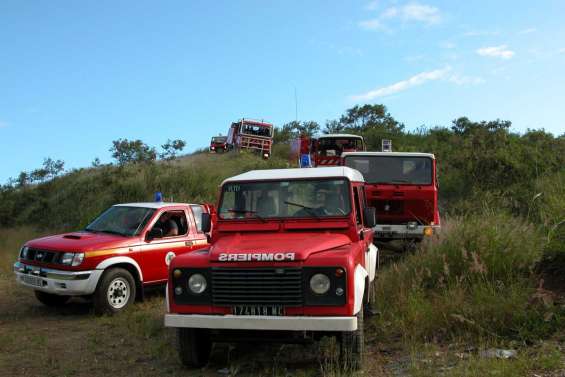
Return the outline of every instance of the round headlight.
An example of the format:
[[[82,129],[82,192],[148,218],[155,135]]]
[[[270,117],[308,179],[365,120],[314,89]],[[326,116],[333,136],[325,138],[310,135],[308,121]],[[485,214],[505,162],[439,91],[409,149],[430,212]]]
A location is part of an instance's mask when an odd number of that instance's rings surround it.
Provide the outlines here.
[[[319,273],[314,275],[313,275],[311,279],[310,280],[310,287],[313,292],[320,295],[327,293],[330,287],[330,279],[324,274]]]
[[[196,274],[191,275],[188,281],[188,287],[192,293],[199,294],[200,294],[205,291],[207,286],[207,282],[204,276],[200,274],[196,273]]]

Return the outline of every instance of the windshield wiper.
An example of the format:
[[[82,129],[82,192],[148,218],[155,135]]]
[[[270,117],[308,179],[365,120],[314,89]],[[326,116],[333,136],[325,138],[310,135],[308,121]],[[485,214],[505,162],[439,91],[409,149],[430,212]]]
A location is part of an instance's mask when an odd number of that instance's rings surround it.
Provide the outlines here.
[[[391,182],[396,183],[408,183],[408,180],[406,179],[394,179],[392,180],[391,181]]]
[[[288,201],[284,201],[284,204],[291,205],[293,205],[304,209],[310,214],[317,219],[321,218],[315,213],[315,209],[299,203],[290,202]]]
[[[236,213],[240,213],[245,214],[249,213],[254,215],[254,217],[259,219],[260,220],[264,223],[268,222],[266,220],[266,219],[257,214],[257,212],[252,210],[238,209],[226,209],[225,212]]]

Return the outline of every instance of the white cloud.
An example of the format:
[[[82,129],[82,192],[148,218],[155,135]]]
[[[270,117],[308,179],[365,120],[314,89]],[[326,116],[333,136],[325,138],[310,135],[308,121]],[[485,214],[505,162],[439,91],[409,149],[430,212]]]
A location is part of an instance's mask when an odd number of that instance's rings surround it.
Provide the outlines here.
[[[508,59],[512,58],[515,54],[515,52],[509,49],[508,49],[507,45],[502,45],[498,46],[484,47],[476,50],[476,53],[481,56],[499,58],[504,59]]]
[[[370,2],[369,2],[366,7],[367,10],[376,10],[379,6],[380,0],[374,0]]]
[[[464,76],[456,73],[452,73],[452,69],[449,65],[443,68],[419,73],[405,80],[399,81],[390,85],[381,87],[362,94],[350,96],[350,99],[354,101],[369,101],[378,98],[390,96],[407,90],[414,87],[420,86],[428,82],[435,81],[442,81],[451,83],[457,85],[476,85],[484,83],[486,81],[479,77]]]
[[[355,101],[365,101],[372,100],[376,98],[389,96],[423,84],[430,81],[434,81],[444,79],[448,76],[450,70],[449,66],[444,68],[420,73],[405,80],[399,81],[393,84],[375,89],[362,94],[352,96],[351,99]]]
[[[442,41],[444,42],[440,42],[439,46],[444,49],[452,49],[456,48],[456,44],[450,41]]]
[[[524,29],[518,32],[519,33],[516,33],[520,35],[533,33],[537,31],[537,29],[532,27],[533,28],[530,28]]]
[[[440,10],[436,7],[428,5],[413,2],[400,6],[393,6],[388,8],[381,12],[379,16],[375,18],[359,22],[360,27],[367,30],[380,30],[389,31],[386,21],[391,22],[394,20],[399,20],[403,22],[416,22],[431,25],[440,23],[442,18]],[[373,1],[368,8],[374,10],[376,9],[377,3]]]
[[[560,54],[565,54],[565,48],[562,48],[558,50],[557,53]]]

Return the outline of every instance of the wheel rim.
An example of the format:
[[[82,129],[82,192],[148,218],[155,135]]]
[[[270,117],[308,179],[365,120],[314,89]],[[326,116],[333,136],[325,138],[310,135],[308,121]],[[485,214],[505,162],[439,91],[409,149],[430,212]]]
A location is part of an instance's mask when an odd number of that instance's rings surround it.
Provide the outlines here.
[[[123,278],[119,277],[112,280],[108,288],[107,295],[107,299],[110,306],[115,309],[120,309],[127,305],[130,297],[131,291],[128,281]]]

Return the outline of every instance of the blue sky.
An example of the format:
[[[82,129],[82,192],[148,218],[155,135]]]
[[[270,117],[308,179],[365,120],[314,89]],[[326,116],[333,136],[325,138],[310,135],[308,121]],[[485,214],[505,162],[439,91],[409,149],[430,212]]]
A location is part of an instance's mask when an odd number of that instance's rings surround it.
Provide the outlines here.
[[[243,117],[261,118],[279,125],[295,119],[294,89],[298,98],[298,119],[324,122],[338,117],[355,104],[384,103],[394,117],[409,127],[445,125],[461,115],[475,120],[510,119],[516,132],[539,127],[558,135],[565,133],[565,1],[552,1],[303,1],[100,1],[43,1],[1,0],[0,9],[0,182],[40,166],[45,156],[65,160],[67,168],[88,166],[95,157],[109,163],[111,141],[119,138],[140,139],[156,147],[169,139],[180,138],[188,141],[187,151],[207,146],[210,136],[226,132],[230,121]]]

